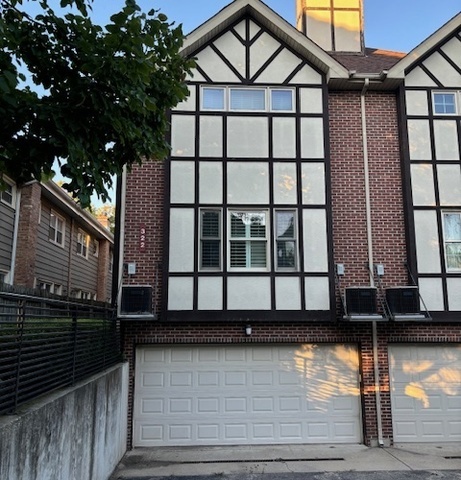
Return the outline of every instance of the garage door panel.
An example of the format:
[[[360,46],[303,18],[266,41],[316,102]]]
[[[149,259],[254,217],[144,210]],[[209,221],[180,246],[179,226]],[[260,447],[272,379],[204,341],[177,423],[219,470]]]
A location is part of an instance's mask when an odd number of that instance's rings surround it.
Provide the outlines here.
[[[394,433],[394,440],[399,442],[461,441],[461,432],[458,426],[461,413],[461,345],[414,345],[393,345],[389,347],[391,391],[392,410]]]
[[[270,345],[262,346],[211,347],[207,346],[181,347],[146,347],[138,349],[134,409],[134,445],[139,446],[176,445],[306,443],[357,443],[361,442],[360,402],[358,380],[358,356],[356,348],[347,346]],[[352,389],[344,390],[343,378],[352,378]],[[162,354],[145,354],[153,350],[162,350]],[[350,372],[355,367],[355,377]],[[332,379],[336,374],[341,380]],[[327,376],[323,372],[327,366]]]

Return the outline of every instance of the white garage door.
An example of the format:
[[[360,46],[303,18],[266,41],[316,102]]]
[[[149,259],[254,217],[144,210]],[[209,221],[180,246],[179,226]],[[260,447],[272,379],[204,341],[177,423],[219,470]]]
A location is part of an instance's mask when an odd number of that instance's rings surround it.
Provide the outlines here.
[[[143,347],[137,349],[136,366],[134,420],[134,446],[261,444],[288,443],[361,443],[360,400],[357,348],[347,345],[246,345],[242,346],[197,346]]]
[[[389,349],[391,384],[391,394],[394,437],[394,442],[438,442],[461,441],[461,345],[392,345]]]

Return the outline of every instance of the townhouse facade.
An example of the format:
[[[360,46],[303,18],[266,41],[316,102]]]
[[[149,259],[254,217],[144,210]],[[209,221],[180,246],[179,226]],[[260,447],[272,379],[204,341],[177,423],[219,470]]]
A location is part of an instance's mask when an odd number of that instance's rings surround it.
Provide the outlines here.
[[[408,442],[452,442],[461,441],[461,156],[461,15],[456,16],[409,54],[364,48],[362,0],[297,1],[297,29],[258,0],[236,0],[187,36],[182,54],[196,58],[196,68],[188,80],[190,97],[171,112],[171,155],[166,161],[147,161],[122,177],[119,266],[116,282],[125,353],[130,365],[130,446],[304,443],[363,443],[374,446]]]
[[[23,186],[18,186],[6,178],[7,190],[1,192],[0,213],[0,281],[7,284],[26,287],[61,296],[106,302],[110,301],[112,290],[113,234],[88,212],[81,209],[69,195],[56,184],[52,182],[40,183],[35,181]]]

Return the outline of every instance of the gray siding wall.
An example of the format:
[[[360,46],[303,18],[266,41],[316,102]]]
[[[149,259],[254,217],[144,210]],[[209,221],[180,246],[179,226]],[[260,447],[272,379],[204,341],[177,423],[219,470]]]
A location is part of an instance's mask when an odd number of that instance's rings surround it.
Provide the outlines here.
[[[77,254],[77,241],[78,229],[81,228],[84,232],[88,234],[88,232],[77,224],[75,223],[73,233],[72,262],[71,266],[72,270],[72,288],[78,290],[83,290],[89,292],[93,295],[97,292],[98,272],[98,256],[93,255],[92,242],[92,238],[90,235],[90,240],[88,248],[88,253],[87,258]]]
[[[2,271],[9,272],[11,268],[11,260],[14,230],[15,210],[7,205],[0,201],[0,270]]]
[[[70,218],[66,218],[62,213],[54,209],[52,210],[65,219],[65,241],[62,247],[50,241],[48,237],[50,221],[51,205],[43,201],[42,205],[40,223],[38,227],[37,252],[36,261],[36,270],[35,274],[37,281],[41,281],[63,285],[63,294],[67,294],[69,255],[70,230],[71,224]]]

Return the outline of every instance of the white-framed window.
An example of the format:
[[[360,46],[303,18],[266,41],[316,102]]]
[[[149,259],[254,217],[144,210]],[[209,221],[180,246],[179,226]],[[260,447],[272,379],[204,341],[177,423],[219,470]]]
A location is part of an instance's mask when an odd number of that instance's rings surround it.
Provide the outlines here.
[[[220,111],[241,111],[264,112],[268,111],[283,112],[292,112],[295,110],[294,89],[290,88],[243,87],[203,87],[201,90],[201,106],[202,110]]]
[[[51,282],[43,281],[38,281],[38,287],[40,291],[49,293],[57,295],[62,295],[62,285]]]
[[[443,223],[444,245],[446,265],[447,271],[461,271],[461,212],[443,212]]]
[[[99,241],[96,239],[92,239],[91,244],[91,248],[93,256],[98,257],[99,255]]]
[[[79,255],[85,258],[89,258],[88,257],[89,235],[85,232],[84,231],[79,229],[77,235],[77,255]]]
[[[77,293],[76,297],[79,299],[87,300],[91,300],[95,294],[91,294],[90,292],[83,290],[78,290]]]
[[[457,92],[432,92],[433,104],[433,113],[437,115],[456,115],[458,111],[457,100],[458,95]]]
[[[114,258],[113,251],[110,251],[109,258],[109,273],[112,273],[113,271],[113,264]]]
[[[274,215],[275,223],[275,253],[276,270],[281,271],[292,271],[297,269],[297,244],[296,211],[292,210],[276,210]]]
[[[50,241],[60,246],[64,246],[65,220],[52,210],[51,209],[50,216],[49,233],[48,237]]]
[[[268,212],[256,210],[231,210],[229,213],[229,224],[228,228],[229,236],[229,269],[234,270],[256,270],[265,271],[269,269],[268,262]]]
[[[222,230],[221,225],[221,211],[217,209],[202,209],[200,212],[200,243],[199,264],[200,270],[221,270],[221,234]]]
[[[8,273],[4,271],[0,271],[0,283],[4,283],[6,282],[6,278],[8,274]]]
[[[5,189],[0,190],[0,200],[1,202],[6,204],[9,206],[14,208],[15,206],[16,187],[11,183],[8,181],[4,179],[5,185],[6,183]]]

